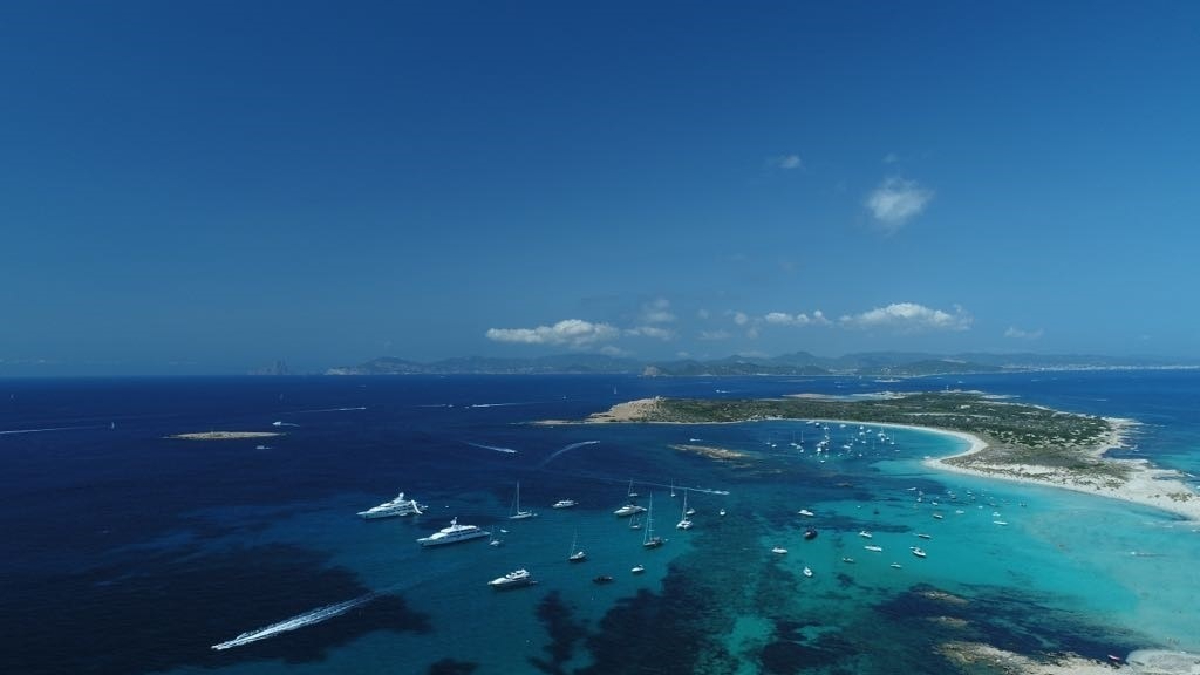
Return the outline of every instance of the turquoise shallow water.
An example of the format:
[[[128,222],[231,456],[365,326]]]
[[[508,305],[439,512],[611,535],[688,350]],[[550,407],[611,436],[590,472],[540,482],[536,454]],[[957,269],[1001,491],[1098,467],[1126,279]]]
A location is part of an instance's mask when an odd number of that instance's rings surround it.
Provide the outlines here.
[[[42,503],[48,521],[27,523],[6,512],[4,535],[22,544],[20,556],[5,562],[12,606],[35,620],[5,626],[24,648],[4,656],[11,672],[328,673],[949,672],[931,650],[945,640],[978,640],[1023,653],[1075,652],[1098,658],[1140,647],[1200,648],[1190,562],[1200,556],[1200,527],[1152,510],[1084,494],[931,471],[920,459],[959,452],[961,440],[927,432],[885,429],[894,443],[878,443],[877,431],[831,425],[832,445],[852,447],[820,458],[811,451],[817,427],[789,421],[720,425],[533,426],[528,420],[582,416],[618,400],[649,395],[711,395],[716,387],[742,395],[862,390],[855,380],[618,381],[583,378],[467,378],[450,382],[414,380],[296,383],[284,395],[255,381],[228,381],[170,403],[160,384],[144,392],[166,410],[124,417],[116,436],[4,436],[7,487],[29,505]],[[1160,387],[1121,374],[1058,380],[983,378],[967,385],[1078,411],[1154,419],[1138,432],[1136,454],[1184,470],[1193,465],[1197,426],[1181,397],[1200,403],[1200,376],[1147,374],[1174,396],[1154,397]],[[263,451],[252,443],[181,445],[162,436],[211,426],[214,416],[240,428],[266,427],[282,417],[301,425]],[[372,599],[338,616],[237,649],[214,652],[209,645],[322,607],[363,597]],[[662,549],[644,551],[639,533],[614,516],[632,478],[643,497],[653,491],[657,531],[670,540]],[[426,551],[414,543],[456,517],[501,535],[506,545],[490,548],[485,540]],[[364,522],[353,513],[391,497],[399,487],[431,506],[421,517]],[[748,460],[718,462],[670,448],[692,440],[748,454]],[[85,390],[46,391],[58,417],[78,407],[98,419]],[[530,588],[495,593],[485,581],[522,566],[540,581]],[[691,492],[695,529],[678,532],[683,485],[730,493]],[[507,520],[517,480],[524,506],[542,513],[536,520]],[[233,410],[180,418],[172,406],[226,405]],[[564,560],[575,537],[589,560],[576,566]],[[52,520],[54,500],[67,500],[76,518]],[[63,635],[88,635],[68,651],[53,651]],[[552,510],[550,504],[566,496],[580,502],[573,510]],[[8,429],[51,420],[43,416],[6,422]],[[941,383],[909,381],[911,388],[941,388]],[[591,583],[601,573],[615,577],[609,586]],[[185,381],[166,393],[193,390]]]

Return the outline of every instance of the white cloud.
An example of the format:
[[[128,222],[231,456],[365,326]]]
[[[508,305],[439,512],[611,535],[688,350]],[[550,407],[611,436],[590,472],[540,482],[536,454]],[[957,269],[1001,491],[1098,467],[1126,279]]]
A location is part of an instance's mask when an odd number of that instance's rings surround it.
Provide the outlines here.
[[[767,162],[769,166],[784,170],[804,169],[804,165],[802,160],[797,154],[790,154],[768,158]]]
[[[735,312],[734,315],[734,321],[737,325],[741,326],[747,324],[750,319],[748,315],[742,312]]]
[[[855,315],[843,315],[838,322],[845,327],[868,328],[884,327],[904,331],[916,331],[925,329],[942,330],[964,330],[970,328],[973,318],[960,307],[955,305],[953,314],[913,303],[897,303]]]
[[[729,339],[730,335],[727,331],[721,330],[714,331],[701,331],[697,336],[699,340],[710,341],[720,341]]]
[[[1010,338],[1034,340],[1041,338],[1044,332],[1043,329],[1039,328],[1032,330],[1025,330],[1011,325],[1004,333],[1004,337]]]
[[[710,310],[702,308],[697,311],[697,318],[704,320],[708,320],[711,315]]]
[[[892,177],[884,180],[882,184],[868,195],[865,205],[875,220],[887,231],[897,230],[912,218],[922,212],[934,195],[933,191],[922,187],[914,181],[905,180],[897,177]]]
[[[642,306],[642,316],[643,320],[649,323],[664,323],[676,321],[676,316],[669,311],[670,304],[668,300],[664,298],[659,298]]]
[[[885,164],[893,164],[899,162],[899,157],[894,153],[889,153],[883,157],[882,162]]]
[[[668,329],[652,326],[641,326],[636,328],[625,329],[624,333],[628,335],[651,337],[667,341],[671,340],[674,336],[674,332]]]
[[[601,354],[614,357],[621,356],[626,356],[630,353],[612,345],[605,345],[598,350]]]
[[[606,323],[596,323],[575,319],[570,319],[557,322],[552,326],[539,326],[535,328],[489,328],[486,332],[486,337],[491,340],[501,342],[513,342],[533,344],[569,345],[573,347],[580,347],[595,343],[616,339],[621,331]]]
[[[828,325],[830,322],[824,316],[822,312],[818,310],[810,316],[804,313],[798,313],[794,315],[782,312],[772,312],[765,315],[762,319],[767,323],[794,326],[819,325]]]

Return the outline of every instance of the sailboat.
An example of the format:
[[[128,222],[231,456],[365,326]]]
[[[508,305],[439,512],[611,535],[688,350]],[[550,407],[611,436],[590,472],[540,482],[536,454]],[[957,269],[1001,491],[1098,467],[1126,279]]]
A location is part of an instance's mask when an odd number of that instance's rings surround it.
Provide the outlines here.
[[[647,524],[643,542],[643,546],[648,549],[652,549],[662,546],[665,542],[665,540],[653,534],[653,492],[650,493],[647,515]]]
[[[577,531],[573,536],[573,538],[569,553],[568,561],[574,563],[581,562],[586,559],[586,554],[583,550],[579,550],[576,548],[577,544]]]
[[[522,511],[520,507],[520,501],[519,497],[520,493],[519,481],[516,486],[516,490],[513,503],[512,512],[509,518],[513,520],[533,518],[538,516],[537,512],[527,511]]]
[[[688,491],[685,487],[681,519],[676,525],[677,529],[684,530],[689,530],[694,525],[688,516],[688,508],[687,503]]]
[[[633,490],[633,481],[634,480],[630,479],[629,484],[627,491],[627,495],[629,499],[633,499],[639,497],[638,493]]]

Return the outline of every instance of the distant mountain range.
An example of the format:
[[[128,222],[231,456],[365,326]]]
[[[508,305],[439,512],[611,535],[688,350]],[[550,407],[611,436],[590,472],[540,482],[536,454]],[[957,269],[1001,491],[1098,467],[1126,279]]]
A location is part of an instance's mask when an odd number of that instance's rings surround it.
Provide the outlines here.
[[[1200,360],[1175,360],[1152,357],[1115,357],[1096,355],[1062,355],[969,353],[950,355],[896,352],[880,352],[849,354],[838,357],[824,357],[802,352],[770,357],[733,356],[712,360],[644,361],[603,355],[567,354],[529,358],[461,357],[431,362],[420,362],[391,357],[380,357],[355,366],[331,368],[326,373],[332,375],[516,374],[636,374],[646,376],[852,375],[880,377],[905,377],[942,374],[989,373],[1076,369],[1200,367]]]

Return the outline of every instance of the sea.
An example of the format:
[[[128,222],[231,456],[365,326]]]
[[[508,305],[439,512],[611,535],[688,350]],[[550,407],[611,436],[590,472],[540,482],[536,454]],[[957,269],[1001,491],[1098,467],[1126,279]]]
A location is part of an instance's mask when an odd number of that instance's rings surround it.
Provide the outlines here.
[[[0,672],[25,674],[169,675],[625,673],[946,673],[961,670],[944,655],[944,644],[983,643],[1029,656],[1071,653],[1102,661],[1141,648],[1200,650],[1200,613],[1194,567],[1200,556],[1200,525],[1154,509],[1093,495],[936,471],[921,461],[965,450],[960,439],[923,431],[790,420],[701,425],[536,425],[541,420],[578,420],[622,401],[658,396],[716,399],[811,394],[857,397],[892,391],[976,390],[1077,413],[1131,418],[1139,422],[1116,453],[1182,472],[1195,490],[1200,472],[1200,371],[1113,370],[912,378],[896,381],[830,377],[650,378],[605,375],[549,376],[0,379]],[[416,543],[454,520],[490,531],[488,538],[426,549]],[[427,506],[421,515],[367,521],[355,514],[403,493]],[[209,431],[273,431],[270,438],[180,440],[173,435]],[[528,570],[537,584],[498,592],[486,582],[518,569]],[[649,510],[636,522],[613,515],[632,493]],[[737,457],[715,458],[679,449],[683,445],[735,450]],[[668,541],[656,550],[642,547],[648,528]],[[519,507],[539,517],[511,521],[519,484]],[[686,496],[695,527],[679,531]],[[575,549],[587,552],[583,563],[566,560]],[[832,451],[814,452],[825,432]],[[574,508],[551,508],[561,498],[576,501]],[[961,672],[993,673],[981,662]]]

